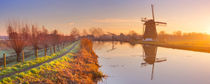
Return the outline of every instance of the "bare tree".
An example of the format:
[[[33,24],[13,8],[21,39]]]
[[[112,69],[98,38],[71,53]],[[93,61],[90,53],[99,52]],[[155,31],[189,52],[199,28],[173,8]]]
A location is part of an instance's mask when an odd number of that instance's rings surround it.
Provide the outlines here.
[[[61,34],[58,34],[57,43],[58,50],[60,50],[60,46],[64,45],[62,44],[64,39],[63,37],[65,36]]]
[[[38,56],[38,51],[37,50],[39,49],[40,37],[40,31],[39,31],[37,26],[33,25],[32,25],[30,39],[30,41],[34,49],[35,56]]]
[[[82,35],[85,36],[89,35],[88,34],[87,30],[85,29],[83,29]]]
[[[17,59],[16,58],[17,62],[20,62],[20,54],[24,48],[27,44],[28,39],[29,35],[28,31],[29,33],[29,30],[28,25],[24,25],[23,23],[21,24],[22,23],[15,21],[17,22],[13,21],[15,22],[10,22],[7,28],[7,32],[9,37],[9,40],[10,44],[9,42],[10,46],[14,49],[15,53],[16,51]]]
[[[74,39],[78,38],[80,36],[79,31],[77,28],[73,28],[71,31],[71,32],[70,36]]]
[[[56,46],[59,42],[59,35],[57,30],[54,30],[51,34],[51,36],[52,40],[51,40],[54,51],[55,54],[56,51]]]
[[[44,48],[48,48],[50,39],[49,38],[48,30],[43,26],[42,29],[41,36],[40,34],[41,43],[43,44]]]
[[[90,31],[89,32],[95,37],[99,37],[103,35],[104,35],[104,31],[100,28],[92,28],[88,30]]]
[[[133,31],[129,31],[128,37],[129,35],[130,40],[136,40],[138,37],[138,35],[135,31],[131,30]]]
[[[49,37],[48,30],[44,27],[46,26],[42,26],[42,30],[40,36],[40,40],[42,45],[44,46],[45,56],[47,55],[47,50],[50,44],[50,40],[51,42],[50,37],[50,35]]]

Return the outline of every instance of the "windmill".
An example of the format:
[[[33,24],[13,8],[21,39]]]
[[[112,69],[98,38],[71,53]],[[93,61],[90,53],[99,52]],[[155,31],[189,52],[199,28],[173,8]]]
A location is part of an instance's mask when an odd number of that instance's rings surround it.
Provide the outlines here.
[[[158,37],[157,32],[156,25],[162,25],[160,24],[165,25],[168,23],[164,22],[155,21],[154,10],[154,5],[153,4],[151,5],[152,11],[152,19],[142,18],[142,20],[140,21],[144,22],[143,27],[143,41],[157,41],[157,35]]]

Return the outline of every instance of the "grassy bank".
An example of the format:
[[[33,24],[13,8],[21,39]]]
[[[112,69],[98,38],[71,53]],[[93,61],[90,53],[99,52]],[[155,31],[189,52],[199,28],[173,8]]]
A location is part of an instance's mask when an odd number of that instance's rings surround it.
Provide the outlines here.
[[[10,77],[3,78],[1,81],[1,83],[33,83],[52,84],[82,84],[90,84],[95,83],[103,77],[104,75],[98,70],[99,66],[97,61],[97,57],[93,50],[92,49],[92,43],[90,40],[86,39],[82,39],[78,45],[70,52],[62,57],[48,63],[45,63],[37,67],[36,67],[24,72],[18,73]]]
[[[49,56],[39,57],[39,58],[27,61],[26,61],[23,63],[21,63],[21,62],[5,68],[3,69],[2,67],[0,70],[0,78],[4,76],[5,75],[6,75],[20,71],[24,70],[31,67],[36,66],[36,65],[47,61],[51,59],[53,59],[59,56],[63,53],[67,51],[71,48],[74,46],[72,45],[77,45],[75,44],[79,42],[76,42],[68,46],[64,49],[59,52],[57,52]]]
[[[4,57],[3,59],[3,53],[5,53],[7,58],[6,60],[7,66],[10,66],[19,62],[16,61],[16,58],[17,56],[14,50],[10,48],[7,49],[1,50],[0,51],[0,66],[3,67],[4,59],[3,61]],[[24,55],[25,61],[27,61],[33,59],[35,59],[36,58],[34,50],[32,46],[27,46],[29,47],[24,48],[24,53],[25,57]],[[45,52],[44,48],[40,48],[39,50],[38,48],[38,56],[41,57],[45,56]],[[53,47],[49,47],[46,52],[47,55],[51,55],[52,52],[50,51],[51,50],[49,49]],[[55,51],[61,51],[58,49],[58,45],[55,49],[57,50]],[[69,46],[68,44],[67,48]],[[21,55],[22,57],[22,54]]]

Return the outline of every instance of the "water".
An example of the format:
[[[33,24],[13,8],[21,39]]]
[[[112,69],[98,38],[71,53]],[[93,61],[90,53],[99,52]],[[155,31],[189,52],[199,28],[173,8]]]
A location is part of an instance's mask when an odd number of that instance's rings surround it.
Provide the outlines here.
[[[154,46],[142,45],[138,44],[136,45],[132,45],[128,43],[123,43],[115,42],[113,47],[112,42],[94,42],[94,48],[96,53],[99,57],[98,60],[100,65],[102,65],[103,66],[99,69],[104,73],[109,76],[98,84],[210,84],[210,53],[206,53],[175,49],[159,47]]]

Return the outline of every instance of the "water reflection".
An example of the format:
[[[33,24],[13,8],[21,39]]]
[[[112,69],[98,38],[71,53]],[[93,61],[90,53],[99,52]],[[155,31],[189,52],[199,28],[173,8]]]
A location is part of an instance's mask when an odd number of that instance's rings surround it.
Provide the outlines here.
[[[152,65],[151,80],[153,80],[154,74],[155,63],[159,62],[163,62],[168,60],[165,58],[157,58],[156,56],[158,47],[157,46],[149,45],[142,45],[143,49],[143,58],[145,62],[141,63],[142,66]]]
[[[127,45],[131,48],[133,48],[138,44],[126,42],[116,41],[94,41],[94,49],[101,50],[103,48],[109,47],[110,48],[111,45],[111,49],[109,49],[108,48],[108,52],[109,50],[113,51],[113,50],[117,49],[116,45]],[[140,44],[139,43],[139,45],[140,45]]]
[[[115,44],[116,46],[116,42],[114,41],[113,40],[111,46],[112,44],[112,48],[106,51],[108,52],[112,51],[116,49]]]
[[[94,47],[96,54],[100,57],[98,58],[99,64],[103,67],[100,67],[100,70],[105,73],[108,77],[102,81],[97,83],[100,84],[210,84],[210,67],[207,67],[207,65],[210,65],[210,54],[208,53],[195,52],[191,51],[173,49],[154,46],[148,45],[142,45],[138,44],[134,45],[124,42],[116,42],[116,40],[113,44],[110,40],[109,42],[94,42]],[[109,52],[106,51],[111,49],[115,49],[113,51]]]

